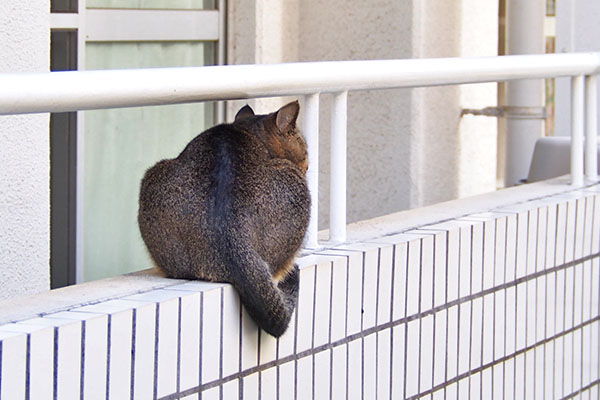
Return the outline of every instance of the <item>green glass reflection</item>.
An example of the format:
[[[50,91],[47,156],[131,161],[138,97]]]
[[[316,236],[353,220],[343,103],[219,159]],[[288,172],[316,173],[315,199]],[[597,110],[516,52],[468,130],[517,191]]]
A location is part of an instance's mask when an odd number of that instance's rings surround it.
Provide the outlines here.
[[[151,267],[151,261],[143,244],[137,224],[137,215],[139,188],[145,170],[161,159],[174,157],[184,148],[188,141],[213,123],[214,112],[212,103],[89,111],[85,113],[84,158],[84,219],[83,223],[84,253],[83,278],[87,281],[121,274]],[[167,66],[196,66],[214,64],[214,43],[174,43],[89,43],[86,49],[86,61],[88,69],[107,69]]]

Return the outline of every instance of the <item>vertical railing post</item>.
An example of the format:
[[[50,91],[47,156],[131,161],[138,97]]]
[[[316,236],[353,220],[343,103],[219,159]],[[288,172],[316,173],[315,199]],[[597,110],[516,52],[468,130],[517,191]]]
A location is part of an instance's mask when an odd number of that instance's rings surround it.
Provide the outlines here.
[[[346,153],[347,131],[347,91],[334,94],[331,115],[331,171],[330,194],[330,235],[329,240],[333,242],[345,242],[346,238]]]
[[[590,75],[585,78],[585,122],[585,175],[588,180],[596,180],[598,176],[597,143],[597,79],[595,75]]]
[[[304,99],[303,122],[303,133],[307,144],[308,158],[308,163],[307,180],[311,198],[311,209],[310,220],[305,239],[304,247],[309,248],[318,248],[318,209],[319,151],[319,93],[308,95]]]
[[[576,76],[571,79],[571,184],[575,186],[579,186],[583,184],[583,166],[584,162],[583,157],[584,150],[583,145],[584,117],[584,99],[583,76]]]

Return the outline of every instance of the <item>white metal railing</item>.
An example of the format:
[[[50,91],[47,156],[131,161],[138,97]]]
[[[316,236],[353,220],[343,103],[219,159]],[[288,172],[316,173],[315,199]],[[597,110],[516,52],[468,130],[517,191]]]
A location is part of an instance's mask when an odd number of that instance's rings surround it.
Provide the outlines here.
[[[177,68],[0,74],[0,115],[28,113],[76,111],[81,110],[171,104],[215,100],[227,100],[294,95],[304,95],[303,127],[309,150],[308,180],[312,198],[311,220],[307,236],[307,247],[317,247],[318,161],[319,93],[334,93],[334,102],[331,116],[332,128],[330,241],[343,242],[346,238],[346,143],[347,95],[348,91],[464,84],[537,78],[572,77],[571,106],[572,117],[571,174],[572,185],[582,185],[585,176],[595,180],[597,173],[596,145],[597,123],[596,75],[600,72],[600,53],[574,53],[569,54],[527,55],[494,57],[394,60],[353,61]],[[585,153],[583,144],[584,130],[586,138]]]

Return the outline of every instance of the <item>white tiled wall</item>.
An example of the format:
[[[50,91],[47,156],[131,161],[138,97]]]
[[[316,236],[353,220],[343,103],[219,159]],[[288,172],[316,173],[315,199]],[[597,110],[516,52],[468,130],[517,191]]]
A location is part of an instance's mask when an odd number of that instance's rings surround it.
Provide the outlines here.
[[[101,302],[0,326],[0,399],[86,399],[96,398],[127,399],[168,398],[211,399],[392,399],[409,398],[440,399],[489,398],[520,399],[598,398],[600,383],[600,189],[593,187],[424,226],[418,229],[327,249],[299,259],[301,284],[298,306],[286,334],[277,340],[259,330],[243,308],[234,290],[227,284],[190,282]]]

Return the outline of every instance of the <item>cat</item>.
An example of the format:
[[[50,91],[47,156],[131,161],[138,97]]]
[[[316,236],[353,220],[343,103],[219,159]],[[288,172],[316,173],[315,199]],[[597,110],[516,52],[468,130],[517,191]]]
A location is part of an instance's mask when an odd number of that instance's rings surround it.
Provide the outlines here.
[[[259,326],[274,337],[280,337],[285,331],[297,302],[299,283],[299,271],[294,259],[302,243],[310,218],[310,198],[306,180],[308,164],[306,142],[296,126],[300,105],[295,101],[270,114],[257,116],[248,104],[238,111],[233,123],[217,125],[196,136],[176,158],[160,161],[148,170],[142,180],[139,201],[138,222],[142,237],[154,262],[169,277],[231,283],[237,291],[245,308]]]

